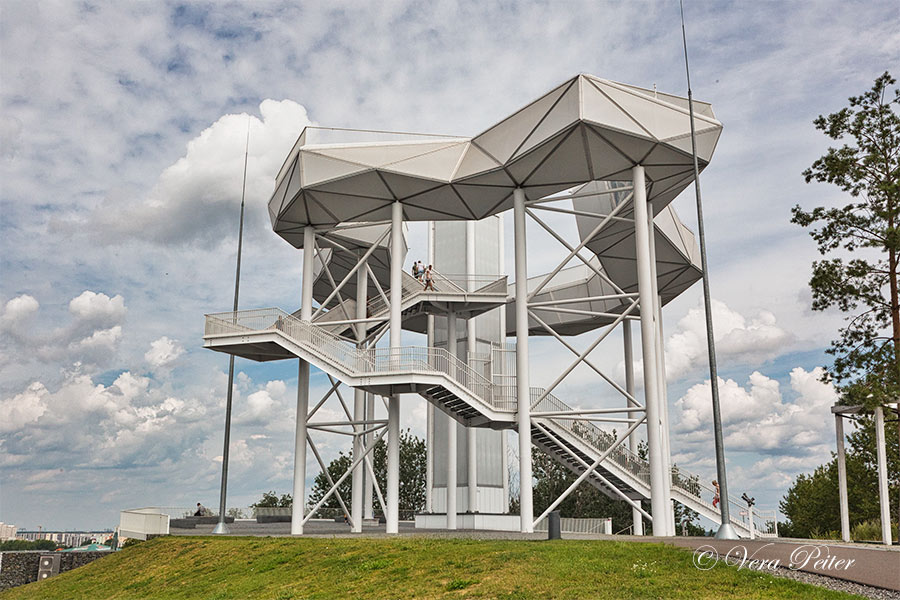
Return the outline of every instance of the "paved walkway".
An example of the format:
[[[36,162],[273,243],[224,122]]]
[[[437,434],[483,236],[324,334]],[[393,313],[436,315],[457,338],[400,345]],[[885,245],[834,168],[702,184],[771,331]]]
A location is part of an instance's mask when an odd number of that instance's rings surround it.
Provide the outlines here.
[[[765,570],[777,560],[779,566],[854,582],[865,585],[900,591],[900,546],[890,546],[832,542],[824,540],[771,539],[726,541],[705,537],[681,537],[667,538],[647,536],[612,536],[597,534],[562,534],[565,539],[598,539],[644,543],[663,543],[694,550],[700,562],[712,559],[725,560],[736,568]],[[415,529],[413,522],[400,522],[400,535],[422,537],[483,539],[546,540],[546,533],[523,534],[518,532],[471,530],[435,530]],[[229,525],[230,535],[290,537],[290,523],[275,523],[259,524],[252,520],[239,520]],[[331,521],[312,520],[304,526],[304,537],[359,537],[350,532],[348,525]],[[171,529],[172,535],[210,535],[214,525],[199,525],[194,529]],[[384,531],[384,525],[364,524],[362,536],[379,538],[390,537]]]

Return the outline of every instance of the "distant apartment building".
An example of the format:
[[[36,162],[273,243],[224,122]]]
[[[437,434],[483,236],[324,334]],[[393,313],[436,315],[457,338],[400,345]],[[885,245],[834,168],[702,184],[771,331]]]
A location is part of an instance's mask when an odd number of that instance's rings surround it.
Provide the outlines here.
[[[93,541],[101,543],[112,537],[114,532],[112,530],[96,531],[23,531],[18,532],[15,539],[28,540],[26,541],[49,540],[53,541],[61,546],[72,547],[80,546]]]
[[[16,539],[17,532],[17,528],[15,525],[7,524],[0,522],[0,541],[12,540]]]

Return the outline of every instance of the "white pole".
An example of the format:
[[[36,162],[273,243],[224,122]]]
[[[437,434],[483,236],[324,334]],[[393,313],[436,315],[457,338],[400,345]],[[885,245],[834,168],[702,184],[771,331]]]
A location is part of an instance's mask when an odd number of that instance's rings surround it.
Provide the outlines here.
[[[509,513],[509,472],[508,439],[509,431],[505,429],[501,431],[502,463],[502,478],[503,504],[502,513]],[[506,274],[504,230],[504,217],[502,213],[495,216],[498,230],[499,265],[497,273],[498,277]],[[498,338],[502,349],[506,348],[506,304],[499,306],[499,327]],[[500,367],[505,376],[505,360],[503,360]],[[505,353],[501,351],[500,356],[505,357]]]
[[[391,362],[399,359],[399,350],[401,346],[402,325],[401,318],[402,282],[402,271],[404,259],[403,252],[402,223],[402,205],[399,201],[392,204],[391,242],[390,333]],[[399,444],[400,426],[399,395],[391,395],[388,400],[387,495],[386,534],[398,533],[399,525]]]
[[[517,347],[516,352],[516,377],[517,421],[519,440],[520,480],[520,507],[521,531],[525,533],[533,532],[532,464],[531,455],[530,386],[529,380],[527,290],[527,267],[525,214],[525,194],[523,189],[517,188],[513,191],[514,203],[515,288],[516,332]]]
[[[370,474],[364,471],[364,518],[369,520],[374,519],[374,501],[373,497],[374,491],[374,481]],[[366,414],[368,420],[374,420],[375,416],[375,401],[374,394],[370,393],[366,393]],[[372,446],[374,438],[374,431],[365,435],[365,447],[367,451]]]
[[[294,469],[293,480],[293,502],[291,528],[292,535],[299,535],[303,533],[303,526],[305,499],[307,419],[309,394],[310,364],[301,358],[298,369],[297,412],[296,416]],[[301,320],[310,322],[312,313],[313,264],[315,241],[314,228],[307,225],[304,229],[304,238],[302,270]]]
[[[878,476],[879,492],[879,500],[881,519],[883,542],[886,545],[892,545],[892,537],[890,517],[889,491],[888,487],[887,472],[886,448],[884,426],[884,414],[883,407],[878,406],[875,411],[876,447]]]
[[[668,515],[669,503],[665,495],[665,465],[661,445],[657,363],[656,358],[656,345],[657,333],[650,250],[650,234],[648,226],[648,209],[646,194],[644,168],[638,165],[633,168],[634,191],[633,196],[636,253],[638,277],[644,386],[651,487],[651,510],[653,517],[653,535],[658,536],[670,536]]]
[[[473,427],[467,427],[466,431],[467,481],[467,512],[472,513],[478,512],[477,499],[477,430]],[[475,221],[466,221],[466,257],[465,266],[467,278],[465,288],[468,292],[475,290],[476,286],[472,277],[475,273],[475,238],[476,232]],[[467,334],[467,351],[470,357],[477,351],[475,319],[471,317],[466,320]],[[469,363],[470,367],[474,368],[475,364]]]
[[[839,495],[842,540],[846,542],[850,542],[850,533],[847,484],[846,466],[844,440],[843,421],[843,416],[839,413],[835,413],[835,420],[837,455]]]
[[[668,507],[667,514],[669,531],[673,535],[677,534],[674,513],[674,504],[671,499],[672,471],[668,431],[668,421],[667,398],[665,375],[664,352],[661,316],[661,299],[658,288],[658,275],[655,242],[654,210],[652,202],[648,202],[647,220],[648,221],[652,292],[654,301],[654,317],[656,321],[655,344],[659,401],[660,429],[660,437],[664,467],[664,475],[665,496]]]
[[[434,436],[435,430],[434,426],[435,408],[431,402],[426,402],[426,479],[425,512],[429,514],[433,512],[434,462]],[[434,265],[434,222],[430,221],[428,225],[428,242],[427,265]],[[426,319],[427,325],[427,346],[432,349],[435,345],[435,328],[434,315],[428,315]]]
[[[458,424],[454,419],[448,418],[447,431],[448,435],[447,448],[447,474],[446,497],[446,513],[447,529],[453,530],[457,528],[457,436]],[[455,311],[449,310],[447,317],[447,342],[448,352],[451,357],[457,357],[458,344],[457,339],[457,323]]]
[[[748,505],[749,529],[750,539],[752,540],[756,538],[755,534],[753,514],[753,510],[752,505]]]
[[[351,507],[353,527],[353,532],[360,533],[362,529],[364,488],[364,465],[361,460],[354,471],[351,482],[352,498]],[[363,265],[357,271],[356,318],[363,319],[367,317],[366,312],[368,277],[368,271]],[[354,388],[354,421],[360,421],[365,420],[365,391],[359,388]],[[366,426],[358,425],[353,428],[358,432],[353,438],[353,461],[362,456],[364,450],[362,437],[359,433],[366,429]],[[362,348],[366,335],[366,325],[361,323],[357,325],[357,342]]]
[[[635,393],[633,355],[633,347],[631,325],[630,320],[624,320],[622,324],[624,348],[625,382],[625,390],[633,397]],[[633,535],[643,535],[643,518],[640,511],[636,507],[632,507],[633,531]],[[636,455],[638,451],[638,438],[633,432],[628,438],[629,450]],[[641,418],[641,413],[634,411],[628,413],[628,418],[632,419]]]
[[[477,461],[477,429],[473,427],[466,428],[467,454],[467,509],[469,513],[474,513],[478,512]],[[470,355],[476,351],[475,335],[476,335],[474,318],[470,317],[467,321],[467,347]],[[476,365],[470,363],[469,367],[475,368]]]

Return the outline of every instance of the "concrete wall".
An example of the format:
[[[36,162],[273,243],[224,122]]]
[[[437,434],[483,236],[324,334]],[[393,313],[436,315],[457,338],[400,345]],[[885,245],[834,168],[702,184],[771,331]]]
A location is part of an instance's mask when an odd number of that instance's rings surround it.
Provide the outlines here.
[[[37,581],[38,575],[39,563],[41,556],[51,554],[58,554],[60,558],[60,573],[82,566],[111,553],[107,551],[95,552],[64,552],[56,553],[45,551],[5,551],[0,553],[0,590],[6,589]]]

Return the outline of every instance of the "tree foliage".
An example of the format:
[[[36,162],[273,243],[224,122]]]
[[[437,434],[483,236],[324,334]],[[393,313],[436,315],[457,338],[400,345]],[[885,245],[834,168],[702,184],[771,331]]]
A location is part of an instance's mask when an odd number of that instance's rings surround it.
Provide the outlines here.
[[[408,429],[400,433],[400,477],[399,506],[400,510],[420,511],[424,509],[425,501],[426,464],[427,457],[425,441],[414,435]],[[378,442],[373,450],[373,467],[377,482],[382,492],[386,494],[387,474],[387,445],[383,439]],[[328,473],[335,482],[345,473],[352,463],[352,455],[341,451],[337,457],[328,464]],[[324,472],[320,472],[316,477],[308,501],[309,508],[314,506],[328,491],[332,486]],[[338,490],[348,507],[351,500],[351,475],[339,485]],[[339,508],[340,505],[335,494],[331,494],[321,508]]]
[[[838,537],[840,530],[840,521],[837,460],[833,458],[829,463],[819,466],[810,474],[802,474],[797,477],[780,503],[781,513],[789,520],[779,527],[779,534],[788,537]],[[876,467],[874,418],[865,417],[860,420],[860,427],[849,435],[846,462],[848,489],[848,505],[851,529],[866,521],[880,519],[879,499]],[[897,439],[890,435],[887,439],[888,471],[890,494],[895,497],[900,491],[900,456]]]
[[[268,491],[270,492],[265,492],[260,500],[250,505],[252,507],[263,507],[267,508],[274,507],[288,507],[292,506],[292,496],[289,494],[284,494],[279,498],[275,491]]]
[[[850,195],[850,202],[843,206],[831,207],[820,206],[806,212],[798,205],[793,208],[792,223],[811,228],[810,233],[824,259],[814,262],[810,282],[814,310],[837,308],[846,314],[846,323],[828,350],[836,358],[827,375],[837,383],[846,401],[871,405],[896,397],[900,382],[900,303],[898,299],[898,251],[900,247],[900,180],[900,89],[889,90],[896,81],[886,72],[876,80],[871,90],[849,100],[850,106],[814,121],[815,127],[832,139],[844,143],[839,147],[832,147],[803,173],[806,182],[832,183]]]
[[[814,122],[815,127],[834,140],[842,142],[840,147],[831,147],[803,173],[806,182],[831,183],[850,195],[850,203],[836,207],[819,206],[808,212],[798,205],[793,208],[793,222],[803,227],[811,227],[810,233],[824,259],[814,262],[810,282],[814,310],[837,308],[845,313],[846,323],[828,350],[835,360],[824,376],[834,382],[844,404],[865,406],[870,409],[896,400],[900,394],[900,290],[897,285],[900,241],[900,88],[891,88],[897,81],[886,71],[866,93],[849,99],[849,106],[827,116],[819,116]],[[900,513],[900,497],[896,497],[895,515]],[[896,434],[900,438],[899,421]]]

